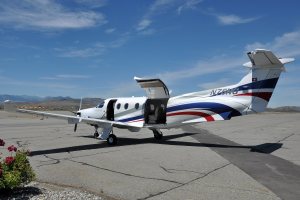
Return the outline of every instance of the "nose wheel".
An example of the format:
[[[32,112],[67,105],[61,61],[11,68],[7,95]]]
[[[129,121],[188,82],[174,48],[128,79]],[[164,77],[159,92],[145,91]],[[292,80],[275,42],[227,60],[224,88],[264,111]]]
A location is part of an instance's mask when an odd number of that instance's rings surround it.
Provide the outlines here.
[[[117,138],[114,134],[110,134],[107,139],[108,146],[109,145],[116,145],[117,143]]]
[[[156,129],[154,129],[153,131],[152,129],[154,136],[154,138],[157,140],[161,140],[163,137],[163,135],[161,131]]]
[[[94,133],[94,137],[95,139],[99,137],[99,133],[97,131]]]

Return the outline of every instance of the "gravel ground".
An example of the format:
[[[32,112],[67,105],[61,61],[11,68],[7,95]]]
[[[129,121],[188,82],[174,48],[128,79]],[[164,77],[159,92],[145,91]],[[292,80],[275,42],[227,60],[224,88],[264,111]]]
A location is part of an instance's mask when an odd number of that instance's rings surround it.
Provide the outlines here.
[[[104,198],[91,193],[74,188],[64,187],[48,184],[44,183],[32,182],[23,188],[17,189],[10,193],[6,193],[4,194],[0,192],[0,199],[7,200],[22,200],[26,199],[35,200],[43,200],[47,199],[56,200],[75,200],[79,199],[98,200],[107,200],[107,198]]]

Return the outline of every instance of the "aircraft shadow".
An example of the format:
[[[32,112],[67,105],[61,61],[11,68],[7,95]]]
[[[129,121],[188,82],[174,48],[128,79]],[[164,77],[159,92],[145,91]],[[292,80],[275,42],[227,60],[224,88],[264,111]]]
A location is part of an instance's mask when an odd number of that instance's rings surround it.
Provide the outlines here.
[[[249,151],[269,154],[273,152],[282,147],[282,143],[266,143],[254,146],[234,145],[217,144],[211,143],[192,142],[180,141],[174,141],[173,139],[194,135],[200,133],[183,133],[181,134],[164,136],[162,140],[155,140],[153,137],[140,139],[134,138],[126,138],[118,137],[118,143],[116,147],[121,146],[133,145],[153,143],[154,144],[172,145],[179,146],[203,147],[216,148],[238,148],[249,149]],[[104,141],[96,144],[92,144],[75,146],[59,148],[42,150],[32,151],[29,156],[34,156],[47,154],[51,154],[67,152],[73,152],[85,150],[89,150],[103,148],[113,148],[114,146],[107,145],[106,141]],[[80,136],[78,137],[92,138],[92,136]]]

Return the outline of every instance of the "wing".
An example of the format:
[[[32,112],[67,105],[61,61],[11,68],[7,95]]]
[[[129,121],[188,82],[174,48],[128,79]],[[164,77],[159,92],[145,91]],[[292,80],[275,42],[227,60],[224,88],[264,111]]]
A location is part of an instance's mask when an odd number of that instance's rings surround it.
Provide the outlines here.
[[[23,109],[17,109],[14,111],[22,113],[34,114],[54,118],[60,119],[67,120],[69,124],[74,124],[83,122],[84,123],[95,125],[97,125],[100,127],[110,127],[112,126],[122,128],[140,128],[142,127],[136,124],[131,124],[124,122],[111,121],[103,119],[89,118],[80,117],[76,116],[68,115],[53,113],[38,111],[29,110]]]

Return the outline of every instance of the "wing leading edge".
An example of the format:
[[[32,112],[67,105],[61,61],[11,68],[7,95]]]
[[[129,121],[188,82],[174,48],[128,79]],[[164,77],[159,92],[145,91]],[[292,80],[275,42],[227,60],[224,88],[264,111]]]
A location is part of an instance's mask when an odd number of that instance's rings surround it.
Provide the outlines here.
[[[33,114],[50,117],[60,119],[67,120],[69,124],[74,124],[82,122],[85,123],[94,125],[98,125],[100,127],[106,127],[111,126],[109,127],[114,127],[133,128],[131,127],[138,128],[142,127],[136,124],[132,124],[124,122],[112,121],[107,120],[103,119],[89,118],[80,117],[76,116],[68,115],[54,113],[50,113],[46,112],[29,110],[23,109],[16,109],[16,112]]]

